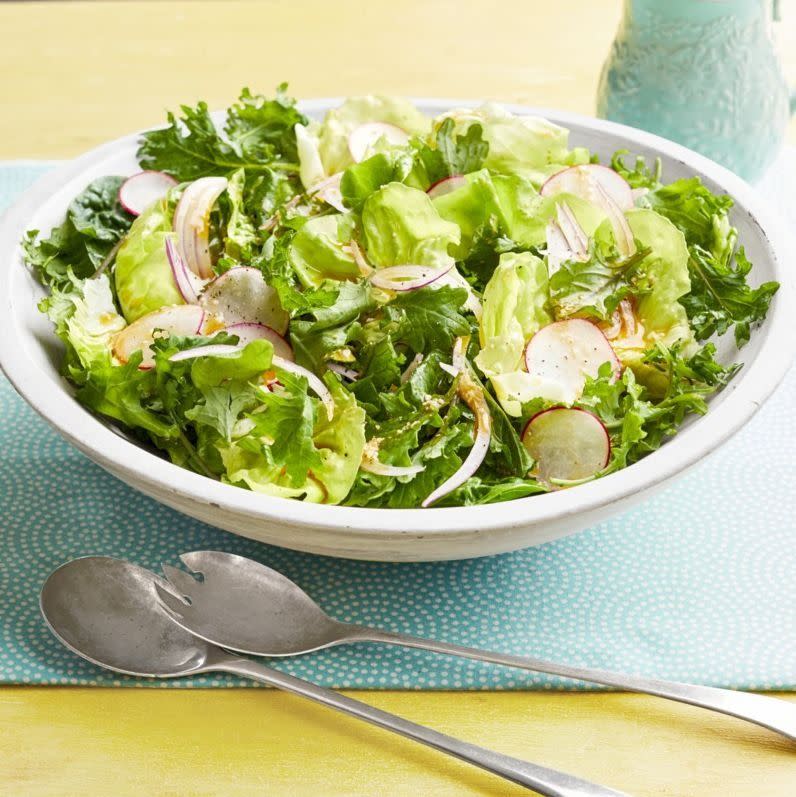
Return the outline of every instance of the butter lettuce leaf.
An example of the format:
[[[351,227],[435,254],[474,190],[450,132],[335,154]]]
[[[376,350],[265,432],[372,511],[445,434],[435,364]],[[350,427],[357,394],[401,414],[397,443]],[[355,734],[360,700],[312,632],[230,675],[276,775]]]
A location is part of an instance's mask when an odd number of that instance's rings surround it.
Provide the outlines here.
[[[457,225],[443,219],[425,192],[399,183],[391,183],[384,186],[370,196],[364,204],[361,219],[365,247],[370,262],[379,267],[410,264],[440,267],[454,263],[448,249],[459,244],[461,236]]]
[[[165,249],[166,239],[172,235],[172,214],[166,199],[154,203],[136,219],[117,253],[114,274],[116,292],[124,317],[131,323],[146,314],[165,306],[185,303],[177,287]]]

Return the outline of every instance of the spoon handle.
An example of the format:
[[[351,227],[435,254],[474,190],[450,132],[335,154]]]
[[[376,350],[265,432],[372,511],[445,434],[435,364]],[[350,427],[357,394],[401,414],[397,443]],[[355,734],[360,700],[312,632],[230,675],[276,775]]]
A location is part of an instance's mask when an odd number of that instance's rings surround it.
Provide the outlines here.
[[[444,752],[548,797],[628,797],[620,792],[582,780],[571,775],[514,758],[459,740],[314,684],[247,659],[225,657],[210,661],[207,668],[252,679],[282,690],[296,694]]]
[[[796,742],[796,706],[778,699],[757,694],[620,673],[607,670],[571,666],[535,658],[487,651],[360,626],[353,626],[348,630],[347,641],[373,641],[416,648],[528,670],[556,675],[605,685],[628,691],[644,693],[712,710],[760,725],[780,734]]]

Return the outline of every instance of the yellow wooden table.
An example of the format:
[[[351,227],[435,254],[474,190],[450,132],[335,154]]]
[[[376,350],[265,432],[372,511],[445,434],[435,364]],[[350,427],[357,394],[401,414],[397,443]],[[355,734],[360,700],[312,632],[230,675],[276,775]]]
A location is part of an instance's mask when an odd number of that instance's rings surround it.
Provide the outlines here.
[[[287,78],[294,93],[304,97],[369,92],[491,98],[592,112],[597,75],[620,14],[621,0],[505,0],[491,3],[456,0],[276,0],[269,2],[0,3],[0,158],[66,158],[115,136],[162,121],[165,108],[205,98],[213,108],[228,104],[244,84],[265,92]],[[0,689],[0,795],[347,795],[506,795],[526,792],[434,752],[294,698],[267,690],[178,691],[155,689],[112,690],[20,687]],[[639,797],[665,795],[704,797],[791,797],[796,791],[793,750],[769,733],[733,720],[643,696],[613,694],[364,692],[360,698],[451,734],[617,787]],[[796,78],[796,23],[783,32],[788,71]]]

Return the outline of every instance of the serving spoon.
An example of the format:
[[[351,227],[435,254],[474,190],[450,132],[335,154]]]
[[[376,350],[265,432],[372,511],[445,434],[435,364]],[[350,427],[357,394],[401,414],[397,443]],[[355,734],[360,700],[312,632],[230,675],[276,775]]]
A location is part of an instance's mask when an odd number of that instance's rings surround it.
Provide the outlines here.
[[[108,557],[87,557],[68,562],[51,573],[43,585],[40,597],[41,611],[50,629],[65,646],[88,661],[114,671],[135,676],[169,678],[217,671],[245,677],[309,699],[446,753],[548,797],[628,797],[622,793],[564,773],[507,756],[451,737],[301,679],[229,653],[191,634],[172,621],[159,605],[153,586],[162,594],[169,595],[167,582],[149,571],[128,562]]]
[[[626,674],[600,669],[571,666],[540,659],[488,651],[337,621],[326,614],[314,600],[291,580],[269,567],[241,556],[217,551],[195,551],[179,557],[189,569],[202,576],[202,581],[183,570],[163,564],[163,571],[173,591],[155,585],[158,596],[175,621],[196,636],[225,648],[252,655],[273,657],[297,655],[341,644],[364,641],[389,643],[612,686],[624,690],[649,694],[712,710],[760,725],[796,742],[796,707],[784,701],[756,694]],[[184,598],[175,597],[174,590]]]

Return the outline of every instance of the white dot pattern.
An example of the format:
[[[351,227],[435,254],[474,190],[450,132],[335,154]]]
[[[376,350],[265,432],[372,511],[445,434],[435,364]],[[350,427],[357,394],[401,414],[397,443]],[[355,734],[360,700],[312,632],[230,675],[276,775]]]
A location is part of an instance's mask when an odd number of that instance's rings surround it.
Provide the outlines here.
[[[67,559],[95,553],[122,557],[155,569],[184,551],[207,548],[230,551],[262,561],[297,581],[334,617],[464,644],[578,664],[714,685],[771,690],[796,689],[796,479],[792,462],[796,444],[795,368],[769,402],[734,439],[674,485],[636,509],[569,538],[516,553],[451,563],[394,564],[346,561],[293,552],[238,537],[187,518],[126,487],[67,444],[18,397],[4,377],[0,382],[0,683],[188,687],[255,685],[225,676],[205,676],[161,683],[125,677],[98,669],[63,648],[47,630],[39,613],[36,597],[47,574]],[[419,689],[569,689],[583,686],[564,679],[383,645],[359,644],[272,663],[281,670],[335,687]],[[0,202],[39,172],[19,167],[0,169]]]

